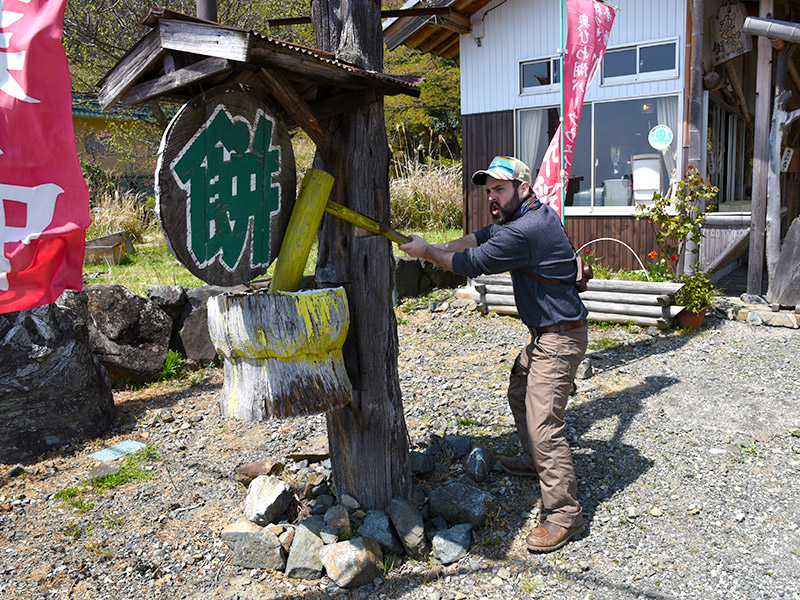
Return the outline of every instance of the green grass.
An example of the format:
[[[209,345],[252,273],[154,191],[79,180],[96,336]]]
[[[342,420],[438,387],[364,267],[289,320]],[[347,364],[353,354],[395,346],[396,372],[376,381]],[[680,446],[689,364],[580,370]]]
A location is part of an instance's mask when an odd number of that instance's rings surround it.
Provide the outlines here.
[[[103,263],[84,266],[84,284],[119,284],[145,298],[147,285],[178,285],[189,288],[193,288],[203,284],[201,280],[193,275],[175,259],[168,249],[165,239],[159,230],[150,230],[146,235],[144,244],[134,244],[135,252],[126,256],[122,263],[109,265]]]
[[[86,513],[93,508],[95,503],[86,497],[90,494],[100,494],[132,481],[148,480],[154,477],[156,472],[146,467],[159,458],[156,446],[148,445],[142,450],[126,457],[117,472],[93,479],[77,486],[71,486],[55,492],[54,497],[63,501],[65,505],[70,507],[80,514]],[[72,537],[79,537],[82,532],[65,532]]]

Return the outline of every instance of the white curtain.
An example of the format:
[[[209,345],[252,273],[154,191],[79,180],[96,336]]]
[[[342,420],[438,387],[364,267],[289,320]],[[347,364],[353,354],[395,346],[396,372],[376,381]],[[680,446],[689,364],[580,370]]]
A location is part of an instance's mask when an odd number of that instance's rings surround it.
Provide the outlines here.
[[[673,97],[657,98],[657,112],[658,124],[667,126],[673,131],[673,142],[669,147],[661,150],[664,163],[666,170],[669,175],[669,180],[670,186],[678,181],[677,164],[677,154],[678,138],[676,134],[678,126],[678,98],[674,96]]]
[[[546,111],[542,109],[528,110],[520,112],[520,119],[519,128],[520,134],[519,145],[520,159],[530,167],[533,177],[535,177],[539,167],[539,163],[543,157],[546,145],[542,144],[542,128],[545,119]]]

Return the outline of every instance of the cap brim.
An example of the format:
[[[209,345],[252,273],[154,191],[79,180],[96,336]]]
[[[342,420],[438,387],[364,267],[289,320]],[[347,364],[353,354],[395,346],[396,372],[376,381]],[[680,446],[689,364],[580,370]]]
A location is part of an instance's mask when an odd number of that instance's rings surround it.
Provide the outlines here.
[[[510,175],[503,170],[497,169],[491,169],[487,170],[480,170],[474,173],[472,177],[472,183],[479,185],[484,185],[488,177],[500,180],[512,181],[515,178],[508,176]]]

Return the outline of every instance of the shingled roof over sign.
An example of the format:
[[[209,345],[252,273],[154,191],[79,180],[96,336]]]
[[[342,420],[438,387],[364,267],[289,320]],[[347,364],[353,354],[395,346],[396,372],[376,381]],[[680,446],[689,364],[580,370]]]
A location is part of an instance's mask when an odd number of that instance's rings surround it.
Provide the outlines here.
[[[364,91],[386,95],[403,94],[419,96],[418,79],[400,77],[363,69],[336,59],[331,53],[290,43],[254,32],[210,22],[191,16],[162,9],[151,9],[142,21],[153,29],[134,46],[101,81],[99,97],[102,106],[107,107],[116,103],[137,104],[157,98],[184,100],[194,97],[212,87],[226,83],[250,83],[260,81],[259,72],[266,71],[288,82],[303,100],[313,103],[324,98],[331,90],[348,91]]]

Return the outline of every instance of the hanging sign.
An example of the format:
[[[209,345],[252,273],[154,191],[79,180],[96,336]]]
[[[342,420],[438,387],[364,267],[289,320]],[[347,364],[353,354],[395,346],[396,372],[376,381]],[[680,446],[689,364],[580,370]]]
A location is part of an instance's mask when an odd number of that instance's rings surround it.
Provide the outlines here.
[[[171,251],[188,270],[207,283],[226,286],[242,284],[264,274],[278,253],[294,202],[296,183],[294,157],[287,129],[255,92],[238,85],[217,88],[183,106],[170,123],[162,140],[156,175],[157,215]]]
[[[712,64],[715,66],[748,52],[752,49],[752,37],[742,31],[747,12],[743,4],[729,4],[721,7],[715,14],[710,17],[709,22],[712,39]]]
[[[658,125],[653,127],[648,134],[648,141],[651,147],[657,150],[664,150],[670,146],[674,137],[671,128],[666,125]]]

